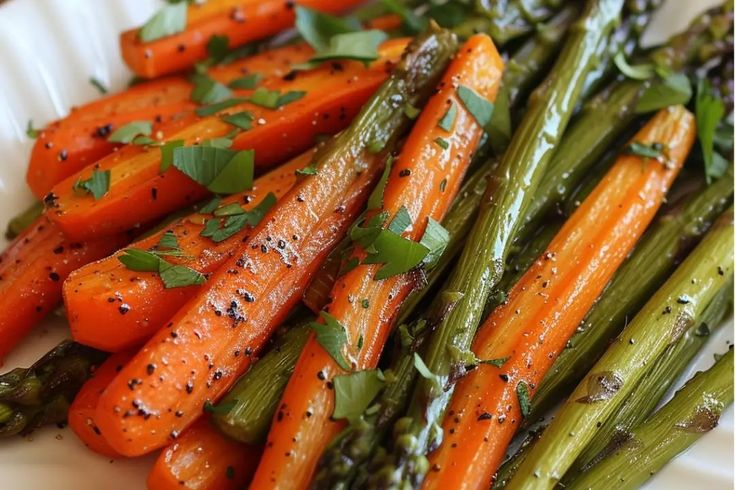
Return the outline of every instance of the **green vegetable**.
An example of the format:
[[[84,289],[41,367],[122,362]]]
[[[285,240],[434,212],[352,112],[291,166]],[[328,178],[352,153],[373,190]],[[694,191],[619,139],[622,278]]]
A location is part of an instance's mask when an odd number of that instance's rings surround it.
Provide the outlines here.
[[[79,178],[72,187],[74,191],[90,194],[97,200],[103,197],[109,190],[111,172],[109,170],[101,171],[97,169],[93,169],[91,177],[87,179],[83,179]]]
[[[348,18],[341,18],[322,13],[316,10],[297,5],[296,8],[296,18],[295,25],[300,35],[317,51],[329,49],[330,41],[336,35],[354,32],[362,28],[356,19]]]
[[[447,247],[450,239],[450,233],[440,223],[429,217],[426,229],[419,243],[429,251],[422,260],[425,269],[430,270],[436,265]]]
[[[522,380],[518,382],[516,387],[516,391],[522,416],[525,418],[529,415],[531,408],[531,404],[529,388],[526,382]]]
[[[184,146],[184,140],[172,140],[174,141],[169,141],[161,145],[161,161],[159,169],[159,173],[164,173],[170,168],[173,163],[173,157],[175,149],[179,148]]]
[[[653,112],[665,107],[676,105],[686,105],[692,96],[692,88],[689,79],[686,75],[680,73],[670,75],[664,78],[653,81],[647,89],[646,88],[638,100],[636,106],[636,113],[641,113]]]
[[[5,234],[6,239],[11,240],[15,238],[23,231],[27,228],[42,215],[44,208],[43,203],[36,201],[32,205],[22,212],[11,219],[7,226]]]
[[[614,58],[614,63],[621,73],[627,77],[636,80],[647,80],[655,76],[654,66],[651,64],[646,64],[630,65],[625,58],[625,54],[619,51]]]
[[[466,86],[460,85],[457,90],[458,97],[459,97],[465,107],[475,119],[482,128],[487,128],[491,119],[494,107],[492,103]]]
[[[41,130],[34,128],[32,119],[31,121],[30,119],[27,124],[26,134],[29,138],[34,139],[38,138],[39,134],[40,134]]]
[[[591,309],[580,329],[568,342],[568,346],[559,356],[541,383],[534,397],[533,413],[529,420],[534,421],[568,394],[589,370],[609,345],[609,341],[619,333],[630,319],[665,280],[678,261],[685,257],[708,229],[710,224],[725,208],[731,201],[733,193],[732,179],[720,179],[700,193],[696,192],[689,196],[684,203],[661,215],[641,239],[631,256],[620,268],[599,300]]]
[[[521,465],[507,488],[552,488],[566,472],[596,433],[598,423],[603,423],[612,416],[645,373],[648,365],[656,360],[672,342],[676,342],[691,326],[697,324],[705,308],[731,277],[733,268],[732,207],[717,222],[697,247],[635,317],[575,390]],[[676,300],[687,296],[687,302]]]
[[[309,337],[311,330],[305,323],[291,328],[283,335],[276,338],[276,343],[248,372],[241,377],[217,407],[226,406],[228,410],[220,410],[211,417],[216,426],[229,437],[247,444],[263,443],[283,392],[301,352]]]
[[[262,75],[256,73],[252,73],[242,77],[234,80],[229,83],[228,86],[233,89],[251,90],[256,88],[258,84],[262,79]]]
[[[440,137],[436,137],[434,141],[437,145],[438,146],[444,150],[447,150],[449,147],[449,142],[445,139]]]
[[[194,85],[191,95],[192,101],[204,105],[215,104],[220,103],[232,97],[232,91],[225,85],[203,74],[196,74],[191,78]]]
[[[276,204],[277,200],[276,196],[272,193],[268,193],[259,204],[252,209],[248,211],[243,210],[239,204],[233,203],[226,207],[230,209],[221,208],[214,210],[214,214],[217,218],[207,220],[204,228],[200,233],[201,236],[210,238],[215,242],[220,242],[225,240],[236,234],[246,226],[255,227],[262,219],[265,214]],[[219,219],[219,217],[225,217],[225,219]]]
[[[457,113],[457,109],[456,105],[452,102],[444,115],[439,122],[438,126],[442,129],[446,131],[451,131],[454,125]]]
[[[361,61],[367,64],[371,61],[378,59],[379,55],[377,49],[380,44],[387,39],[387,35],[381,31],[377,30],[368,30],[335,35],[331,38],[328,47],[317,51],[313,57],[308,61],[311,63],[319,63],[331,60],[352,60]]]
[[[125,249],[123,255],[118,256],[118,260],[130,270],[145,272],[157,272],[159,276],[167,289],[203,284],[206,278],[197,271],[182,265],[175,265],[166,261],[163,257],[167,256],[184,257],[173,232],[166,232],[153,250],[144,250],[132,248]]]
[[[222,62],[229,52],[229,37],[225,35],[215,35],[217,34],[211,36],[206,46],[208,57],[214,64]]]
[[[212,192],[222,194],[233,194],[252,188],[254,168],[254,150],[248,150],[237,151],[211,146],[197,145],[199,146],[178,147],[173,150],[173,166]]]
[[[334,419],[346,419],[352,423],[357,422],[384,385],[384,377],[379,369],[353,372],[347,375],[340,375],[333,378],[335,397],[335,405],[332,417]]]
[[[728,167],[727,160],[723,157],[715,152],[714,147],[714,139],[716,130],[719,124],[725,115],[725,109],[723,101],[719,98],[715,96],[708,81],[703,78],[701,78],[697,89],[696,106],[696,118],[698,133],[698,137],[704,159],[705,175],[708,183],[722,176],[726,171]]]
[[[223,121],[236,127],[243,130],[247,130],[251,129],[252,125],[253,117],[252,113],[246,111],[242,111],[237,113],[224,116],[222,118]]]
[[[601,488],[632,489],[639,488],[653,475],[663,468],[668,462],[693,444],[705,434],[717,426],[720,415],[733,401],[733,351],[732,346],[711,368],[704,372],[697,373],[668,403],[649,419],[632,430],[627,441],[616,451],[566,487],[574,489]]]
[[[228,98],[219,102],[208,105],[202,106],[195,109],[195,113],[199,116],[203,117],[213,115],[219,112],[228,108],[248,102],[248,98]]]
[[[410,270],[421,264],[424,259],[429,253],[429,249],[423,245],[405,238],[389,230],[382,230],[372,242],[370,247],[376,251],[373,253],[368,253],[367,257],[363,260],[363,264],[384,264],[375,274],[375,280],[379,280],[401,274]]]
[[[320,314],[325,323],[312,322],[308,324],[315,332],[317,341],[341,368],[345,370],[350,370],[350,367],[345,358],[343,352],[347,339],[345,327],[337,320],[323,310]]]
[[[94,77],[90,77],[89,80],[90,84],[96,88],[99,93],[103,95],[108,93],[108,90],[106,86],[100,81],[96,78]]]
[[[187,2],[180,2],[166,5],[150,18],[141,28],[138,34],[139,39],[145,43],[185,31],[187,18]]]
[[[110,142],[127,144],[132,143],[135,138],[139,136],[149,136],[152,132],[152,123],[149,121],[133,121],[122,126],[113,131],[108,138]]]
[[[662,156],[664,148],[660,143],[655,143],[647,144],[635,141],[634,141],[623,149],[623,153],[647,158],[657,159]]]
[[[91,348],[66,340],[55,347],[29,368],[16,368],[0,376],[0,437],[8,437],[20,434],[27,434],[35,429],[46,425],[63,423],[67,417],[69,406],[81,387],[92,375],[95,368],[105,360],[107,354]]]
[[[282,95],[279,90],[270,90],[260,87],[254,91],[248,100],[252,103],[259,106],[270,109],[276,109],[282,106],[301,99],[307,93],[302,91],[290,91]]]

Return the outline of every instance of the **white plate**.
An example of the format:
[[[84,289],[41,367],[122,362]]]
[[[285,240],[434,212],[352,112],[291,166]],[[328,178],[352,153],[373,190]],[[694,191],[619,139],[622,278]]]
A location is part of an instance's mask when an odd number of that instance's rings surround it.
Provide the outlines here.
[[[0,156],[0,226],[31,202],[31,196],[24,183],[24,174],[31,145],[25,134],[26,123],[33,118],[37,127],[66,114],[71,106],[91,100],[99,94],[87,81],[92,75],[113,90],[122,90],[130,75],[119,58],[117,36],[120,31],[142,23],[160,4],[154,0],[10,0],[0,7]],[[103,487],[107,490],[126,490],[142,488],[153,457],[131,460],[111,460],[96,455],[85,449],[68,429],[37,430],[31,437],[0,442],[0,488],[19,490],[96,490]],[[711,490],[733,488],[733,412],[729,409],[717,429],[703,437],[692,449],[669,465],[653,479],[649,487],[666,490],[696,488]],[[693,15],[720,0],[669,0],[665,8],[655,20],[647,37],[650,42],[662,41],[669,34],[685,27]],[[24,344],[6,362],[6,368],[29,364],[67,335],[64,322],[51,320],[38,327]],[[706,368],[712,363],[712,352],[723,351],[732,339],[732,328],[725,328],[711,342],[692,370]]]

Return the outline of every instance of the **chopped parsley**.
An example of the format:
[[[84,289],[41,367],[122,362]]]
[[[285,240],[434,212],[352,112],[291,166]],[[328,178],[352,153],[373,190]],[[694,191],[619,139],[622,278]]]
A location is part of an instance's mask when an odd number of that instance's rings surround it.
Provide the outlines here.
[[[522,416],[525,418],[530,414],[531,410],[530,392],[527,384],[522,380],[518,382],[516,387],[516,391]]]
[[[450,146],[448,141],[446,139],[439,137],[437,137],[434,141],[438,146],[444,150],[447,150]]]
[[[347,341],[347,337],[345,329],[339,321],[324,311],[322,311],[321,316],[325,323],[312,322],[308,325],[315,331],[316,340],[342,369],[349,370],[350,368],[342,352]]]
[[[132,248],[126,249],[117,259],[129,269],[134,271],[158,273],[166,289],[203,284],[206,277],[197,271],[185,266],[172,264],[162,257],[167,256],[183,257],[183,253],[180,249],[175,236],[170,232],[166,232],[153,250],[144,250]]]
[[[457,115],[457,109],[456,105],[452,102],[450,102],[450,105],[446,112],[439,122],[438,125],[440,128],[446,131],[451,131],[454,125],[455,120]]]
[[[650,64],[646,64],[630,65],[626,59],[624,51],[619,51],[614,57],[613,61],[620,72],[628,78],[636,80],[647,80],[655,76],[656,73],[654,65]]]
[[[688,77],[683,74],[671,74],[662,79],[653,81],[650,85],[639,98],[635,108],[636,113],[643,113],[652,112],[672,105],[687,104],[692,95],[692,88]]]
[[[717,97],[710,85],[709,81],[703,78],[698,83],[695,109],[698,137],[702,153],[707,183],[711,183],[715,179],[721,177],[727,170],[729,163],[724,157],[715,151],[715,138],[718,127],[725,115],[725,105],[721,98]]]
[[[149,121],[133,121],[122,126],[113,131],[108,138],[109,142],[128,144],[133,143],[139,136],[147,137],[151,135],[152,131],[152,123]]]
[[[215,218],[207,220],[203,229],[200,233],[201,236],[209,238],[215,242],[220,242],[225,240],[236,234],[246,226],[254,227],[258,224],[269,210],[276,204],[277,200],[276,196],[272,193],[268,193],[259,204],[250,210],[243,210],[239,204],[234,203],[218,208],[213,211]]]
[[[346,419],[352,423],[358,420],[367,409],[376,396],[381,390],[386,382],[382,372],[378,369],[353,372],[347,375],[334,376],[333,380],[335,393],[335,405],[332,417],[334,419]]]
[[[254,168],[254,150],[248,150],[237,151],[222,147],[201,144],[197,146],[181,146],[173,149],[173,166],[212,192],[219,194],[233,194],[252,188]]]
[[[492,103],[469,88],[463,85],[460,85],[457,90],[457,94],[465,107],[484,130],[488,127],[491,120],[494,107]]]
[[[40,130],[34,128],[32,119],[31,121],[30,119],[27,124],[26,134],[29,138],[34,139],[38,138],[39,134],[40,134]]]
[[[147,43],[165,37],[179,33],[185,30],[187,18],[187,2],[180,2],[167,5],[162,8],[147,21],[141,28],[138,33],[138,37],[142,42]]]
[[[253,114],[247,111],[242,111],[237,113],[223,116],[221,119],[225,122],[234,126],[242,130],[248,130],[252,128]]]
[[[192,81],[194,85],[191,95],[191,100],[203,105],[217,104],[231,98],[233,94],[229,88],[223,84],[203,74],[196,74],[192,76]]]
[[[173,154],[175,149],[178,148],[183,147],[184,143],[184,140],[175,140],[164,143],[161,147],[161,160],[159,170],[160,173],[163,173],[169,169],[173,163]]]
[[[97,89],[99,93],[103,95],[108,93],[108,90],[106,86],[100,81],[96,78],[94,77],[90,77],[89,80],[90,84]]]
[[[74,191],[90,194],[97,200],[101,198],[108,192],[110,183],[110,170],[103,171],[96,169],[94,169],[90,178],[86,179],[78,179],[72,187]]]
[[[252,73],[242,77],[234,80],[229,83],[228,86],[233,89],[251,90],[256,88],[258,84],[262,79],[262,75],[256,73]]]
[[[648,144],[636,141],[634,141],[622,150],[626,154],[633,155],[645,158],[659,159],[663,154],[664,146],[660,143],[654,143]]]

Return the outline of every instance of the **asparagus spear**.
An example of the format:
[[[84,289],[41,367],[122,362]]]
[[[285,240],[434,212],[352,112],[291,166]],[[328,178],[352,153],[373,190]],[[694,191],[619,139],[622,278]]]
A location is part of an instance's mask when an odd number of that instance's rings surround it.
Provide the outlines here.
[[[34,202],[31,206],[14,217],[10,220],[6,228],[5,237],[10,240],[16,237],[24,230],[32,224],[42,213],[44,208],[42,202]]]
[[[609,34],[623,6],[622,0],[589,0],[583,15],[571,33],[553,69],[541,88],[532,95],[530,107],[501,162],[491,178],[476,221],[457,265],[450,277],[445,291],[462,294],[463,298],[438,326],[430,338],[425,359],[428,368],[433,374],[432,379],[420,379],[415,388],[408,412],[409,420],[400,420],[395,424],[402,429],[395,432],[393,461],[375,475],[377,486],[419,486],[428,467],[425,453],[441,442],[439,424],[452,391],[452,385],[449,381],[455,363],[452,352],[467,352],[490,292],[502,275],[505,261],[522,213],[526,207],[565,128],[580,94],[582,82],[595,62],[594,52],[601,39]]]
[[[732,179],[726,176],[718,180],[698,195],[692,196],[683,204],[660,217],[654,225],[644,236],[629,259],[621,267],[600,299],[592,308],[578,333],[570,339],[568,346],[557,359],[534,395],[532,411],[527,421],[532,422],[563,398],[578,383],[604,351],[610,340],[620,332],[628,319],[636,313],[650,296],[664,281],[676,264],[706,232],[711,222],[730,203],[733,193]]]
[[[527,230],[535,228],[535,224],[567,198],[569,194],[602,156],[605,151],[631,124],[637,116],[635,108],[638,100],[656,84],[665,83],[660,80],[647,81],[625,80],[606,87],[588,104],[570,126],[547,170],[526,213],[526,218],[521,235]],[[654,51],[649,58],[658,65],[675,72],[681,70],[692,62],[703,63],[727,51],[733,18],[732,1],[707,11],[694,20],[686,31],[674,36],[663,46]],[[723,26],[728,28],[708,29],[708,25]],[[577,155],[575,159],[568,159],[569,154]]]
[[[226,396],[211,410],[213,413],[212,420],[222,432],[234,439],[249,444],[263,443],[282,393],[294,369],[295,364],[308,337],[310,330],[308,325],[304,324],[289,329],[285,334],[278,339],[272,349],[259,360],[246,374],[242,376]]]
[[[669,388],[679,377],[706,342],[710,332],[720,327],[731,307],[733,294],[732,283],[722,289],[704,311],[701,323],[688,331],[674,344],[668,347],[641,380],[613,417],[600,427],[597,434],[575,463],[575,469],[570,473],[584,472],[613,450],[617,449],[622,441],[627,440],[630,430],[646,419],[654,410]]]
[[[675,396],[672,400],[648,420],[633,430],[628,441],[612,455],[605,459],[572,483],[570,488],[575,489],[602,488],[631,489],[638,488],[672,459],[690,446],[706,433],[717,426],[721,413],[733,400],[733,352],[732,347],[709,370],[696,374]]]
[[[543,433],[545,426],[542,426],[529,432],[520,445],[520,446],[512,457],[506,460],[498,470],[494,477],[494,482],[491,490],[502,490],[510,480],[516,473],[519,467],[534,445]]]
[[[700,321],[704,310],[720,289],[731,280],[733,271],[733,212],[731,206],[717,221],[702,241],[631,322],[578,386],[520,466],[516,475],[509,483],[508,489],[529,489],[554,488],[597,432],[597,424],[604,423],[619,407],[645,373],[647,365],[653,362],[690,327]]]
[[[24,434],[44,425],[55,423],[63,423],[66,419],[69,406],[75,395],[97,366],[106,359],[106,354],[71,341],[64,341],[46,354],[29,368],[17,368],[0,376],[0,437],[7,437],[18,434]]]
[[[547,19],[553,14],[554,10],[560,7],[563,2],[559,0],[497,0],[493,1],[487,0],[476,0],[476,9],[487,18],[486,28],[495,42],[501,46],[506,44],[510,41],[529,33],[534,29],[535,25]]]

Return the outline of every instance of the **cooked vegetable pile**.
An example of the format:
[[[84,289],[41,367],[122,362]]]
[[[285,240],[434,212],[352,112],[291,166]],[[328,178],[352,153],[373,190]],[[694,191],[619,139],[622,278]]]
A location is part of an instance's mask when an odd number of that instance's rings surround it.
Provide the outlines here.
[[[733,351],[722,346],[713,367],[695,375],[663,406],[667,394],[731,313],[733,294],[733,1],[706,11],[661,46],[643,47],[640,40],[661,0],[524,0],[442,1],[208,0],[170,1],[142,27],[121,34],[122,57],[136,76],[127,90],[113,94],[92,78],[104,96],[27,135],[35,139],[26,180],[40,202],[11,221],[6,235],[13,240],[0,258],[0,355],[6,356],[37,322],[62,303],[72,336],[29,368],[16,368],[0,377],[0,436],[25,434],[44,425],[66,423],[91,450],[112,457],[135,457],[161,450],[147,481],[150,489],[339,489],[636,488],[712,428],[733,398]]]

